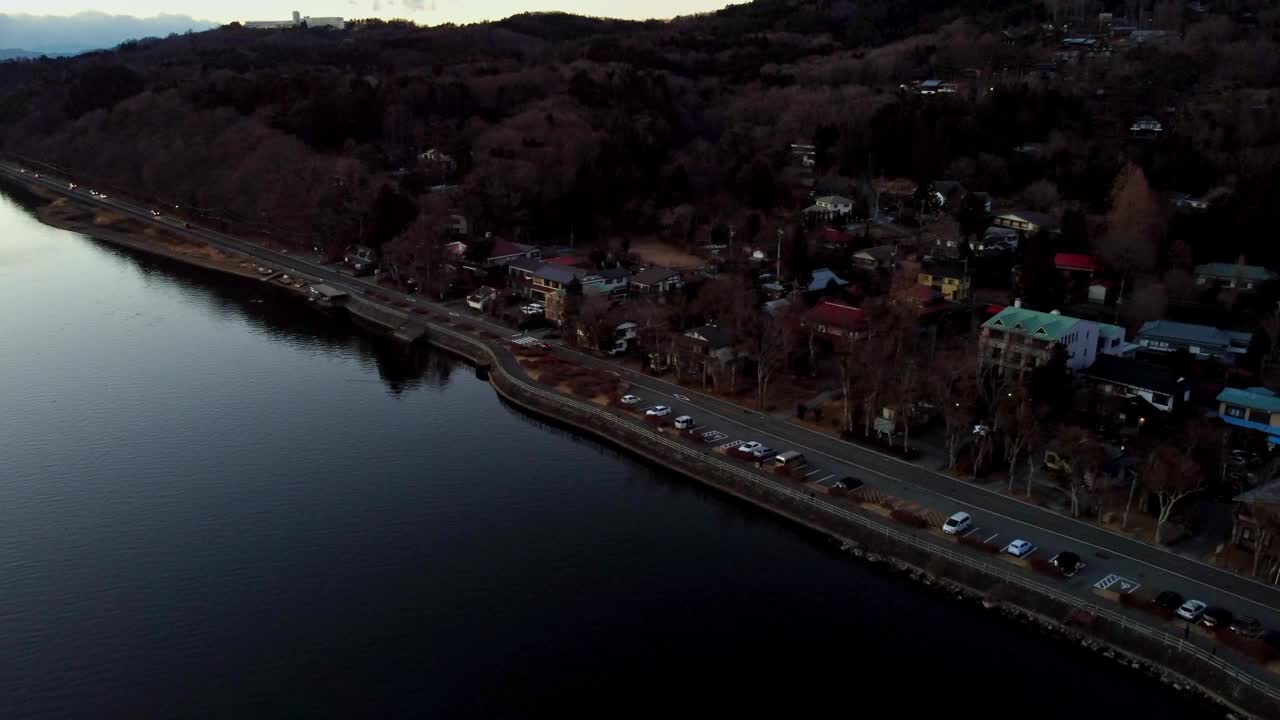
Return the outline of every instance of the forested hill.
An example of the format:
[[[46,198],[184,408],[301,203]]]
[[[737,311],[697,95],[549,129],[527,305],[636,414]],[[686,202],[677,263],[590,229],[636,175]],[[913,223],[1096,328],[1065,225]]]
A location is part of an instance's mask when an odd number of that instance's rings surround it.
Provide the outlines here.
[[[1229,182],[1236,191],[1228,223],[1245,223],[1272,202],[1259,188],[1276,188],[1280,133],[1273,93],[1280,71],[1276,9],[1253,10],[1245,0],[1190,11],[1183,2],[1116,0],[1082,3],[1007,0],[763,0],[705,15],[639,23],[550,14],[523,15],[487,24],[422,28],[400,22],[360,21],[345,29],[250,30],[233,25],[207,32],[140,41],[77,57],[0,63],[0,142],[5,150],[69,167],[82,177],[138,195],[203,208],[299,245],[381,244],[400,234],[415,218],[463,212],[475,230],[549,243],[652,233],[687,243],[734,226],[755,234],[808,202],[808,193],[788,178],[790,142],[815,143],[820,184],[849,184],[869,176],[962,179],[968,186],[1005,196],[1048,182],[1065,202],[1098,213],[1125,158],[1127,128],[1135,116],[1163,114],[1173,131],[1136,157],[1157,187],[1199,194]],[[1096,21],[1101,8],[1122,16],[1132,6],[1159,41],[1118,43],[1106,52],[1062,58],[1063,25],[1108,39]],[[958,93],[927,99],[905,88],[929,77],[954,82]],[[1044,148],[1034,161],[1014,149],[1029,144]]]

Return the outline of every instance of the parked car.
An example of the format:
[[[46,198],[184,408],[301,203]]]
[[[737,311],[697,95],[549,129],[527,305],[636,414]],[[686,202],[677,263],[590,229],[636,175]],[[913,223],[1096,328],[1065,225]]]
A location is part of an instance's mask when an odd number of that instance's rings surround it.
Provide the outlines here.
[[[671,408],[663,405],[657,405],[647,410],[645,415],[655,417],[665,417],[671,413]]]
[[[1066,577],[1071,577],[1084,567],[1084,563],[1078,555],[1072,552],[1067,551],[1063,551],[1050,560],[1051,563]]]
[[[1028,541],[1020,539],[1016,539],[1006,547],[1006,552],[1016,557],[1023,557],[1033,549],[1033,545]]]
[[[835,482],[832,486],[834,488],[846,490],[854,490],[863,486],[864,482],[856,478],[850,476],[846,476]]]
[[[1181,618],[1189,622],[1198,622],[1207,608],[1206,604],[1198,600],[1192,599],[1187,600],[1177,609],[1176,614]]]
[[[757,441],[749,441],[741,444],[736,449],[739,453],[746,454],[752,454],[761,449],[765,448],[764,444]]]
[[[1261,623],[1257,618],[1250,616],[1239,616],[1232,621],[1229,626],[1232,631],[1241,636],[1251,638],[1257,638],[1263,635],[1264,629]]]
[[[635,405],[641,403],[641,398],[629,394],[625,395],[621,398],[621,403],[625,405]]]
[[[751,453],[754,458],[759,459],[769,457],[775,454],[775,451],[771,448],[763,445]]]
[[[968,513],[962,512],[957,512],[947,519],[943,524],[942,529],[944,533],[953,535],[961,533],[969,529],[972,524],[972,518]]]
[[[1202,622],[1205,627],[1214,628],[1226,628],[1234,621],[1234,614],[1225,608],[1214,606],[1205,609],[1202,615]]]
[[[805,461],[804,455],[797,451],[784,451],[774,456],[773,460],[777,465],[785,467],[791,467],[803,465]]]
[[[674,422],[674,427],[679,430],[692,429],[694,426],[694,419],[690,416],[684,415],[676,418]]]
[[[1183,604],[1184,599],[1180,594],[1170,591],[1162,591],[1155,598],[1154,603],[1158,606],[1171,611],[1175,611]]]
[[[149,211],[151,215],[156,217],[160,216],[160,212],[157,210],[153,209]]]

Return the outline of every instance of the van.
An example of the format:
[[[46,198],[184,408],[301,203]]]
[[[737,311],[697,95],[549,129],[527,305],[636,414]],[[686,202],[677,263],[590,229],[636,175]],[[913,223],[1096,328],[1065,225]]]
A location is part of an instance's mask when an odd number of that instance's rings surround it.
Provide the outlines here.
[[[692,429],[694,426],[694,421],[692,417],[687,415],[683,415],[676,418],[674,423],[674,427],[679,430]]]
[[[797,451],[786,451],[778,454],[774,458],[774,462],[779,466],[789,467],[803,464],[804,460],[803,454]]]

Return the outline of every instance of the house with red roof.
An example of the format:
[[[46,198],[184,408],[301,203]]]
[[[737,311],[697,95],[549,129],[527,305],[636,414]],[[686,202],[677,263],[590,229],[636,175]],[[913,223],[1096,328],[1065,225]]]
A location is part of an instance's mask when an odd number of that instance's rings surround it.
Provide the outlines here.
[[[834,338],[850,338],[857,339],[866,335],[867,323],[865,313],[862,309],[831,300],[823,300],[803,314],[802,325],[813,333]]]
[[[1053,259],[1058,270],[1068,273],[1086,273],[1090,275],[1099,271],[1101,268],[1097,260],[1089,254],[1065,253],[1057,253]]]

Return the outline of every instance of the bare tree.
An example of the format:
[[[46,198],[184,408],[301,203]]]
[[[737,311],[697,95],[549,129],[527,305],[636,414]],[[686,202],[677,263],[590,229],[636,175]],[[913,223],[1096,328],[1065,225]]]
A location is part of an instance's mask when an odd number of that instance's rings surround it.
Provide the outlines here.
[[[766,410],[768,384],[773,376],[785,363],[794,345],[793,329],[786,315],[773,315],[767,312],[760,312],[753,315],[746,315],[737,335],[747,355],[755,362],[756,374],[757,405],[760,410]]]
[[[1134,273],[1150,271],[1154,265],[1166,223],[1166,206],[1151,188],[1141,168],[1129,163],[1118,176],[1113,186],[1110,209],[1106,217],[1106,230],[1096,248],[1097,253],[1106,264],[1121,272],[1121,297],[1123,298],[1125,285]]]
[[[949,469],[954,469],[957,464],[960,445],[971,432],[978,398],[976,357],[971,353],[961,350],[938,354],[931,368],[927,383],[931,397],[939,406],[944,424],[945,440]]]
[[[1004,456],[1009,465],[1008,492],[1013,493],[1017,464],[1023,453],[1029,451],[1029,447],[1042,430],[1041,416],[1025,392],[1019,386],[1009,392],[1002,402],[997,403],[996,415],[999,429],[1004,440]]]
[[[1184,498],[1201,490],[1204,478],[1201,468],[1184,450],[1168,445],[1163,445],[1155,449],[1144,464],[1139,480],[1147,490],[1155,496],[1159,504],[1155,537],[1156,544],[1161,542],[1163,529],[1177,503]]]
[[[1062,475],[1062,482],[1070,497],[1072,517],[1079,517],[1083,498],[1095,489],[1095,484],[1105,461],[1105,455],[1101,441],[1095,434],[1076,426],[1065,426],[1058,431],[1051,442],[1051,447],[1068,465]]]

